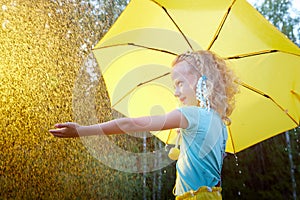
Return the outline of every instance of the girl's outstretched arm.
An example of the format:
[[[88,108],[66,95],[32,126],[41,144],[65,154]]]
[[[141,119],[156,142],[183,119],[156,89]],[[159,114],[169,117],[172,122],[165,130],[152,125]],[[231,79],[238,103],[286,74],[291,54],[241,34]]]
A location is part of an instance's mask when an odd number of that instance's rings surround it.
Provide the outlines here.
[[[54,136],[59,137],[65,138],[76,137],[105,134],[105,135],[126,133],[137,132],[156,131],[177,128],[185,128],[188,126],[188,122],[179,110],[174,110],[164,115],[153,116],[149,116],[134,118],[123,118],[117,119],[102,123],[88,126],[82,126],[76,123],[69,122],[60,124],[56,124],[54,129],[49,130]]]

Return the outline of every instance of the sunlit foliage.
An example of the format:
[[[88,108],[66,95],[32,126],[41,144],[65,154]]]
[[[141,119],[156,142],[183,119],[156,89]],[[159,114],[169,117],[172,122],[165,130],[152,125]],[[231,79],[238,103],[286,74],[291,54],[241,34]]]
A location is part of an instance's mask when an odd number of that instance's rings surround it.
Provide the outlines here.
[[[283,33],[292,41],[299,46],[300,46],[300,25],[299,27],[300,19],[300,12],[293,8],[292,5],[292,1],[290,0],[265,0],[260,2],[261,3],[260,7],[258,7],[259,12],[263,14],[262,15]]]

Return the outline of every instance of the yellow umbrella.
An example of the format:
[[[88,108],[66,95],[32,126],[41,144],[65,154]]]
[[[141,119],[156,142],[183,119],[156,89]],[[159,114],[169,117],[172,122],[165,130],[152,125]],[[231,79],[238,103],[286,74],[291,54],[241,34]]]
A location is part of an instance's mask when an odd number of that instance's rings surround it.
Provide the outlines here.
[[[235,153],[275,135],[298,126],[300,119],[300,49],[267,21],[249,4],[244,0],[216,0],[212,1],[190,0],[132,0],[115,23],[93,50],[102,72],[113,108],[125,115],[132,117],[146,115],[163,114],[177,107],[179,103],[173,95],[173,90],[171,80],[169,76],[171,63],[176,55],[191,50],[207,49],[216,53],[228,61],[241,80],[241,91],[237,98],[236,108],[231,116],[232,124],[228,127],[229,133],[229,138],[226,149],[227,152]],[[174,143],[176,133],[163,131],[154,134],[166,143]]]

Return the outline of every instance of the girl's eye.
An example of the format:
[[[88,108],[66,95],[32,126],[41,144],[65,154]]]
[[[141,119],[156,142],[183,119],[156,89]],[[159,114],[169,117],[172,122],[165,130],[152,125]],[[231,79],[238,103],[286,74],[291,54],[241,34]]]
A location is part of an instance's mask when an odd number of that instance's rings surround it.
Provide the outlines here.
[[[180,81],[176,82],[175,81],[174,87],[173,85],[174,89],[178,87],[182,87],[183,85],[184,84]]]

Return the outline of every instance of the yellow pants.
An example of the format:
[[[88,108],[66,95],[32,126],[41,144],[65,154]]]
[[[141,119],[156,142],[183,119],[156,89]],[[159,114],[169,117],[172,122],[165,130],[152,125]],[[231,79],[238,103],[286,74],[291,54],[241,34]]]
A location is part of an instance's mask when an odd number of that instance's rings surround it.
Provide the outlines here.
[[[212,188],[205,186],[201,187],[198,190],[194,191],[190,191],[178,196],[176,196],[176,200],[222,200],[221,191],[222,190],[221,187],[212,187]]]

